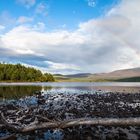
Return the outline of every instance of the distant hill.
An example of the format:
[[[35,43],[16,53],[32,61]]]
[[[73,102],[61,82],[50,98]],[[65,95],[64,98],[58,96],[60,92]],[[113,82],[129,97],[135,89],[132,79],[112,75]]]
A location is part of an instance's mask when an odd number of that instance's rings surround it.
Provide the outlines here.
[[[117,70],[109,73],[99,74],[99,76],[112,77],[118,77],[116,78],[120,77],[118,78],[123,77],[133,77],[140,76],[140,68],[134,68],[132,69]]]
[[[131,68],[133,69],[129,69],[117,70],[112,72],[106,73],[98,73],[94,74],[88,73],[81,73],[69,75],[55,74],[54,76],[57,81],[98,81],[96,82],[105,81],[115,81],[128,82],[126,81],[131,82],[140,82],[140,68]]]
[[[67,75],[65,75],[66,77],[73,78],[82,78],[87,77],[93,74],[89,73],[78,73],[80,74]]]

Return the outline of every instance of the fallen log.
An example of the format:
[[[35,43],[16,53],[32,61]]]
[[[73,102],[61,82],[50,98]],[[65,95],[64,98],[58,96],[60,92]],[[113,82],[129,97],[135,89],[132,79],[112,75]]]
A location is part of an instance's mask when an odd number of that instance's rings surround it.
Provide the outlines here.
[[[136,118],[120,118],[122,119],[116,118],[103,118],[95,119],[97,118],[93,119],[84,119],[86,118],[80,119],[76,119],[67,121],[57,122],[59,121],[54,122],[50,122],[42,123],[37,124],[24,127],[21,131],[24,132],[28,132],[40,129],[55,129],[53,128],[62,129],[76,126],[83,125],[96,125],[113,126],[139,126],[140,124],[140,117]]]
[[[139,126],[140,124],[140,117],[134,118],[82,118],[69,120],[63,121],[52,121],[47,118],[43,117],[43,120],[44,118],[45,122],[41,122],[41,123],[37,121],[31,123],[27,125],[24,125],[24,124],[20,126],[14,125],[14,121],[13,123],[9,123],[4,116],[4,115],[1,111],[1,120],[2,124],[1,125],[6,127],[8,129],[17,132],[21,133],[28,132],[36,130],[45,129],[53,129],[57,128],[58,129],[62,129],[76,126],[83,125],[96,125],[113,126]],[[35,116],[38,117],[40,116]]]

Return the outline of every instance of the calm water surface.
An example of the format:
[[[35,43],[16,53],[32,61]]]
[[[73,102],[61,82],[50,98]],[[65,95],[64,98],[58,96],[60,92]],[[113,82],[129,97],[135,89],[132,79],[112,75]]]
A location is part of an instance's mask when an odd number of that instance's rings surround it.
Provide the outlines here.
[[[101,88],[102,89],[101,87],[107,88],[108,89],[114,87],[121,87],[121,89],[125,87],[126,88],[131,88],[136,89],[136,88],[140,90],[140,83],[138,82],[54,82],[52,83],[0,83],[0,101],[7,99],[16,99],[27,96],[31,96],[37,91],[41,91],[45,93],[51,92],[56,93],[92,93],[96,92],[96,90]]]

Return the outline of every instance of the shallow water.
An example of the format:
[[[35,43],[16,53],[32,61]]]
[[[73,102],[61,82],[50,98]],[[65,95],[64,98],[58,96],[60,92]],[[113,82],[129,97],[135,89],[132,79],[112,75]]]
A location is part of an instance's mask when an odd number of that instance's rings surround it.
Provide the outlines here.
[[[14,99],[18,99],[22,97],[28,96],[32,96],[36,91],[41,91],[45,93],[71,93],[69,94],[76,93],[95,93],[96,91],[104,93],[104,92],[109,91],[113,91],[138,92],[140,91],[140,83],[138,82],[116,82],[60,82],[46,83],[42,82],[44,83],[0,83],[0,101],[2,101]]]
[[[127,86],[136,87],[140,87],[140,82],[28,82],[30,83],[26,82],[20,82],[16,83],[0,83],[0,87],[2,85],[10,86],[8,85],[23,85],[21,86],[25,85],[38,86],[44,86],[59,87],[80,87],[78,86],[82,87],[86,87],[99,86]]]

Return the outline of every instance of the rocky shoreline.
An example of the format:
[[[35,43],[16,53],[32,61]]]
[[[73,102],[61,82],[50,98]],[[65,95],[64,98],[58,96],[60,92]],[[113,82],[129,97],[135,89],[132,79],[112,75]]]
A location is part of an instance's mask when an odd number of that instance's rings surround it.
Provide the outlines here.
[[[89,93],[83,94],[73,93],[75,94],[63,93],[48,93],[46,94],[39,92],[34,96],[22,98],[17,101],[11,101],[8,103],[0,105],[0,109],[4,116],[6,120],[10,123],[17,123],[18,126],[25,126],[32,123],[36,122],[53,121],[65,121],[73,119],[84,118],[119,118],[133,118],[140,117],[140,93],[124,93],[114,92],[116,93],[109,92],[105,93],[97,92],[93,94]],[[57,136],[61,139],[65,139],[67,140],[75,138],[76,139],[117,139],[115,140],[123,139],[127,139],[136,140],[140,138],[140,126],[99,126],[101,125],[95,126],[85,125],[83,126],[76,126],[57,131]],[[26,135],[16,134],[16,140],[18,136],[23,139],[29,137],[40,137],[37,135],[41,135],[42,139],[46,139],[49,140],[49,137],[56,137],[56,130],[49,132],[51,131],[47,129],[44,131],[37,130],[32,133],[36,133],[36,135]],[[0,133],[0,137],[3,137],[4,132],[8,134],[12,134],[12,132],[1,126]],[[2,125],[2,119],[1,122]]]

